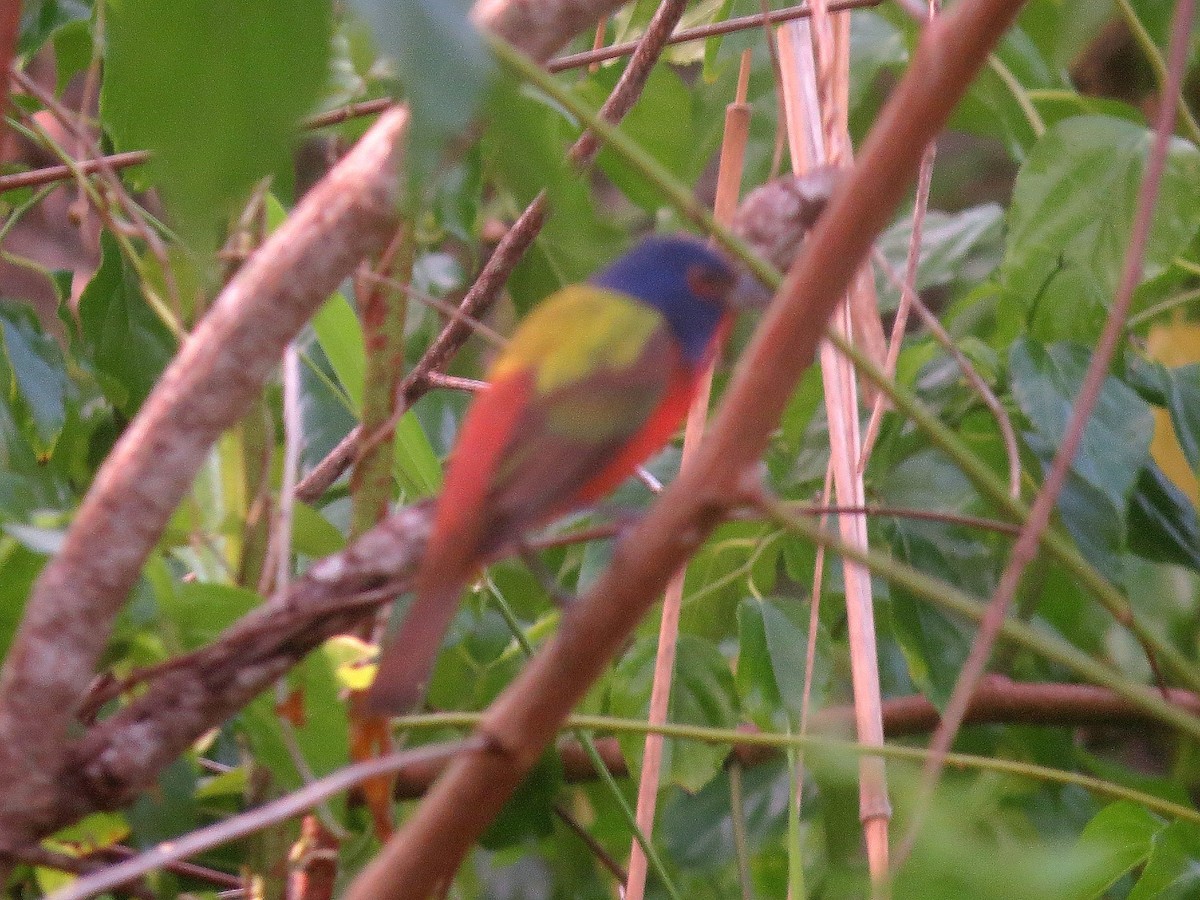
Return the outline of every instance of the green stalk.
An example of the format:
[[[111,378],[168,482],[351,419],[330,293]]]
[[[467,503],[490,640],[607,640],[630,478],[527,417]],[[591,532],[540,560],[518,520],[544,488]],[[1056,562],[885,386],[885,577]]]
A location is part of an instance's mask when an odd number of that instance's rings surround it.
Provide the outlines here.
[[[784,751],[800,748],[837,754],[872,755],[896,760],[920,763],[929,755],[923,748],[889,744],[868,747],[854,742],[825,737],[767,732],[753,732],[679,724],[652,725],[644,720],[613,718],[596,715],[573,715],[562,725],[565,733],[581,729],[617,734],[645,735],[651,733],[659,734],[666,738],[732,746],[752,746]],[[1200,810],[1099,778],[1019,761],[952,752],[945,757],[948,767],[998,773],[1050,783],[1075,786],[1110,800],[1127,800],[1168,817],[1200,825]],[[476,729],[484,714],[476,712],[449,712],[408,716],[397,720],[398,725],[410,730],[432,730],[456,728],[468,731]]]

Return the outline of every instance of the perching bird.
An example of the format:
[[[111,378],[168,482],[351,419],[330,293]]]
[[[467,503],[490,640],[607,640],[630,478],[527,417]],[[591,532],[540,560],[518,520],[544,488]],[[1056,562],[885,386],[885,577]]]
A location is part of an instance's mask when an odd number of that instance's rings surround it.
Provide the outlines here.
[[[717,252],[690,236],[649,237],[586,284],[563,287],[528,315],[490,370],[488,387],[478,395],[467,414],[450,460],[425,554],[414,583],[416,597],[399,631],[385,648],[366,705],[371,712],[407,712],[421,701],[444,635],[455,616],[462,588],[493,555],[532,529],[601,498],[632,474],[637,465],[666,443],[684,418],[700,376],[727,334],[737,279],[731,265]]]

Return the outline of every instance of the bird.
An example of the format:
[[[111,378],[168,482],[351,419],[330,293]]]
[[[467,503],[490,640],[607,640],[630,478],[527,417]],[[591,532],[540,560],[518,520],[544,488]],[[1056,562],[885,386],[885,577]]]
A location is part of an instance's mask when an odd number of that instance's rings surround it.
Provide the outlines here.
[[[530,531],[603,498],[672,437],[683,420],[702,375],[729,333],[739,296],[754,296],[725,255],[695,237],[680,234],[649,236],[585,283],[565,286],[548,297],[528,315],[491,366],[486,383],[468,409],[448,462],[428,541],[413,583],[415,598],[394,637],[384,643],[373,683],[365,696],[366,710],[377,715],[404,714],[421,703],[442,642],[457,611],[460,595],[482,566]]]

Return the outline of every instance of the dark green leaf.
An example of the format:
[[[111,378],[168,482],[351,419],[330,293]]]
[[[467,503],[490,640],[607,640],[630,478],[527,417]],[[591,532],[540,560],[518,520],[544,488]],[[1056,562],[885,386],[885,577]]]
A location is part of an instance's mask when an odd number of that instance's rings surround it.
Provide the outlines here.
[[[1112,577],[1119,572],[1119,557],[1125,547],[1126,511],[1139,473],[1149,460],[1149,445],[1154,423],[1149,406],[1123,382],[1109,376],[1092,413],[1058,504],[1063,521],[1088,560]],[[1090,358],[1087,348],[1064,342],[1047,347],[1024,338],[1015,342],[1010,354],[1010,372],[1013,395],[1031,427],[1024,439],[1046,470],[1061,444]]]
[[[677,641],[674,674],[667,719],[674,723],[730,728],[737,724],[737,708],[733,677],[728,663],[714,645],[693,635],[681,634]],[[613,680],[610,703],[613,715],[630,718],[646,718],[654,674],[656,641],[639,640],[618,664]],[[727,750],[694,742],[664,741],[662,769],[665,778],[690,790],[698,790],[719,770]],[[619,737],[622,751],[632,768],[640,768],[644,742],[643,736]]]
[[[1162,471],[1154,462],[1150,462],[1139,474],[1135,490],[1130,502],[1128,523],[1130,550],[1147,559],[1183,565],[1200,571],[1200,522],[1195,508],[1191,501]]]
[[[251,5],[227,0],[111,0],[106,4],[105,73],[101,94],[101,117],[118,150],[150,149],[156,153],[148,169],[187,232],[207,247],[216,234],[211,230],[255,182],[286,164],[290,135],[298,120],[313,106],[327,78],[332,21],[330,0],[262,0]]]
[[[169,330],[150,307],[141,293],[135,274],[128,270],[116,242],[107,231],[101,237],[102,261],[99,269],[82,293],[79,310],[84,341],[92,356],[104,393],[121,412],[130,417],[141,405],[175,351],[175,342]]]
[[[562,763],[557,753],[549,749],[541,758],[514,793],[480,839],[482,846],[493,850],[543,838],[552,833],[555,799],[563,783]]]
[[[808,614],[804,606],[795,601],[764,601],[746,600],[738,607],[739,647],[736,683],[744,712],[757,724],[765,729],[782,730],[798,725],[802,706],[808,641]],[[822,705],[829,677],[827,640],[818,632],[809,710],[815,710]]]
[[[1176,436],[1188,462],[1196,472],[1200,474],[1200,364],[1191,364],[1169,370],[1167,405]]]
[[[713,872],[733,862],[735,852],[731,811],[730,781],[728,771],[724,771],[695,794],[680,790],[671,791],[669,800],[663,805],[661,825],[663,843],[672,860],[689,869],[700,872]],[[765,842],[778,838],[785,828],[789,790],[786,762],[780,761],[743,769],[743,801],[747,839],[753,849],[759,849]]]
[[[0,348],[5,352],[15,391],[33,426],[25,435],[41,457],[47,457],[52,450],[65,423],[67,412],[68,379],[59,345],[36,326],[30,318],[0,315]]]
[[[954,213],[932,210],[927,213],[922,231],[920,255],[916,284],[918,291],[932,286],[958,282],[975,283],[990,275],[1000,262],[1003,212],[996,204],[985,204]],[[905,215],[880,236],[876,246],[887,258],[897,273],[902,275],[905,270],[909,242],[911,238],[911,217]],[[885,273],[877,273],[876,283],[883,309],[895,308],[900,294]]]

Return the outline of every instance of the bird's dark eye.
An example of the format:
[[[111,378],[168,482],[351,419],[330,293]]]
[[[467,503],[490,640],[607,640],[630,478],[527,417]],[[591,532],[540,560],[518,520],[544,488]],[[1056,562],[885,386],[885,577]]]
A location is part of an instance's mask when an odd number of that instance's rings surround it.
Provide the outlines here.
[[[685,277],[688,288],[698,298],[713,302],[725,302],[735,283],[734,277],[725,270],[701,264],[692,264],[686,271]]]

